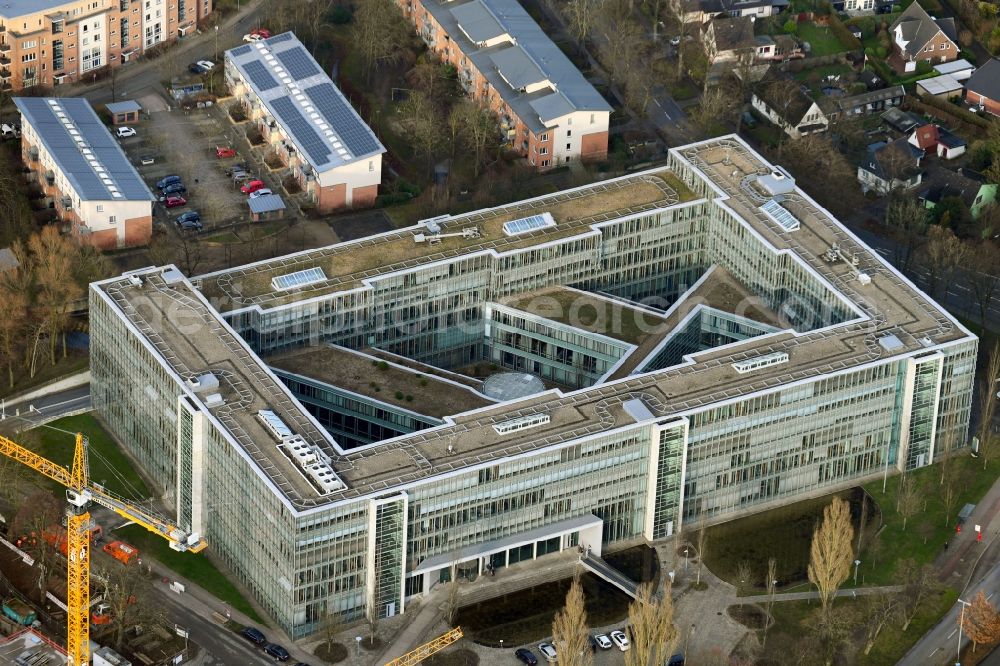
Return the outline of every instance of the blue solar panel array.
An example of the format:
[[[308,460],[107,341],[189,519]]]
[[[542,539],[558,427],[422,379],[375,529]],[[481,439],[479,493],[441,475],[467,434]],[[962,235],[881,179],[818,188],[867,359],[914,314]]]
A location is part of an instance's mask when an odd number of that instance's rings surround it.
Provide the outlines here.
[[[309,54],[301,47],[298,47],[275,52],[275,54],[294,79],[300,80],[323,73],[321,71]]]
[[[16,98],[15,103],[22,114],[25,122],[34,127],[40,140],[82,200],[153,200],[152,194],[109,131],[100,120],[85,98],[57,98],[55,108],[49,103],[51,98]],[[71,124],[68,128],[57,115],[57,111],[63,113]],[[93,158],[104,171],[99,175],[88,157]],[[123,195],[117,198],[112,195],[112,187]],[[70,128],[79,134],[71,134]],[[75,141],[78,135],[82,142]],[[110,184],[103,179],[110,179]]]
[[[238,57],[249,53],[252,48],[252,45],[247,44],[234,48],[229,51],[231,57]]]
[[[271,100],[271,104],[283,122],[288,128],[308,157],[313,164],[322,164],[327,163],[331,148],[304,117],[288,96],[283,96]]]
[[[294,34],[291,32],[286,32],[264,40],[268,44],[276,44],[282,42],[287,41],[293,38]]]
[[[380,150],[381,146],[369,129],[360,119],[342,96],[331,83],[323,83],[303,90],[345,144],[354,157],[367,154]]]
[[[264,65],[258,61],[252,61],[245,64],[244,68],[259,92],[264,92],[273,88],[278,87],[278,83]]]

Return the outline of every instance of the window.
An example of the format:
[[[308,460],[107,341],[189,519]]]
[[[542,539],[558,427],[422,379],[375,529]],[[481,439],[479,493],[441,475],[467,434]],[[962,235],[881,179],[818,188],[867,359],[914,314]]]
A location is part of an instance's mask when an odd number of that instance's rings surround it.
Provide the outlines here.
[[[37,40],[30,40],[22,42],[21,48],[25,50],[28,49],[34,49],[37,45]]]
[[[571,150],[571,145],[572,144],[568,143],[566,145],[566,150]]]
[[[22,54],[21,59],[22,63],[31,62],[37,59],[37,54],[33,53],[26,54]]]
[[[369,172],[373,172],[374,170],[374,161],[372,160],[368,162],[368,168]]]
[[[109,216],[108,220],[109,224],[115,224],[116,222],[116,216]]]
[[[104,210],[104,206],[99,204],[96,207],[97,212],[103,212]]]
[[[572,136],[572,132],[571,130],[567,130],[566,134],[567,138]]]
[[[540,135],[539,140],[543,142],[547,141],[548,139],[547,133],[542,133],[544,134]]]
[[[539,151],[540,155],[544,155],[548,154],[548,148],[546,147],[542,147]]]
[[[572,117],[569,117],[567,120],[567,125],[572,125]]]
[[[542,167],[546,167],[550,164],[549,160],[542,160],[541,165]]]
[[[595,120],[596,114],[592,114],[594,113],[590,114],[590,124],[595,124]]]

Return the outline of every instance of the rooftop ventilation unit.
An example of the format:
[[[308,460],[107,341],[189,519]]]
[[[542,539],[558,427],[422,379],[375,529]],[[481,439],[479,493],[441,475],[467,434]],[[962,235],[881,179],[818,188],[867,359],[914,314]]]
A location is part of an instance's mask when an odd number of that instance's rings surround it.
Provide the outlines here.
[[[774,171],[758,177],[757,181],[764,190],[773,197],[777,195],[788,194],[795,190],[795,179],[786,171],[780,167],[776,167]]]
[[[209,394],[205,399],[205,407],[212,409],[225,405],[225,401],[221,394],[217,393]]]
[[[763,368],[781,364],[788,362],[790,356],[785,352],[776,352],[732,363],[733,368],[740,374],[745,374]]]
[[[549,414],[533,414],[492,425],[497,434],[503,435],[538,426],[548,424],[551,420]]]
[[[213,373],[206,373],[201,375],[195,375],[188,378],[187,383],[190,388],[196,393],[200,393],[219,388],[219,383],[218,379]]]

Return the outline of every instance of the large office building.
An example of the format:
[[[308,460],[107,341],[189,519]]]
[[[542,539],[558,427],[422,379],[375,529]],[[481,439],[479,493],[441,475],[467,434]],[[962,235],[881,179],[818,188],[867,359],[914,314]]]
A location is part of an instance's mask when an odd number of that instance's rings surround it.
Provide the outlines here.
[[[547,170],[575,160],[599,161],[607,158],[609,118],[612,108],[569,59],[549,38],[516,0],[471,0],[467,2],[452,2],[440,0],[398,0],[398,5],[414,25],[425,44],[445,62],[455,67],[461,84],[470,97],[490,108],[499,117],[502,134],[509,146],[520,153],[534,169]]]
[[[9,0],[0,4],[0,88],[17,91],[34,86],[53,86],[74,82],[106,66],[116,67],[133,60],[148,50],[189,34],[212,12],[214,0]]]
[[[346,208],[369,207],[375,203],[382,174],[381,156],[386,150],[339,90],[293,33],[286,32],[252,44],[244,44],[225,53],[226,82],[264,138],[264,149],[274,151],[289,168],[292,176],[321,213]]]
[[[525,566],[550,554],[587,545],[595,552],[638,540],[657,541],[677,533],[930,464],[966,442],[977,339],[797,187],[791,177],[732,136],[671,149],[666,166],[499,207],[424,221],[414,227],[188,279],[171,266],[144,269],[91,285],[91,360],[94,407],[160,487],[182,526],[204,534],[214,550],[284,629],[298,637],[313,632],[325,613],[405,612],[408,601],[455,575],[473,578],[488,567]]]
[[[114,249],[148,244],[152,233],[152,209],[155,198],[110,132],[85,98],[59,98],[19,97],[14,100],[22,120],[22,158],[30,176],[41,188],[46,200],[70,234],[80,242],[92,244],[102,249]]]

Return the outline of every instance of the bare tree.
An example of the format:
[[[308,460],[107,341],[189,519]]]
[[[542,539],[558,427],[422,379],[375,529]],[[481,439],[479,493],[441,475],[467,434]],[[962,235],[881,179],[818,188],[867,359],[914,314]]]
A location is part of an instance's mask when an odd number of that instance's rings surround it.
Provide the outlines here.
[[[352,41],[355,49],[362,59],[364,74],[367,82],[371,83],[372,74],[382,67],[391,65],[402,59],[404,50],[399,45],[409,40],[410,32],[399,10],[391,0],[360,0],[356,5],[352,23]]]
[[[923,499],[921,495],[921,490],[911,475],[904,475],[900,477],[897,489],[896,506],[897,513],[903,518],[902,529],[905,531],[908,519],[917,514],[920,510]]]
[[[975,244],[971,249],[968,256],[966,269],[963,274],[966,281],[979,309],[981,330],[985,331],[987,327],[987,314],[1000,288],[1000,248],[989,239]]]
[[[601,0],[567,0],[563,9],[573,36],[579,44],[583,45],[589,35],[602,4]]]
[[[874,594],[866,596],[865,607],[865,635],[864,654],[868,656],[874,646],[877,638],[881,632],[893,619],[899,611],[899,600],[896,595],[888,594]]]
[[[933,296],[937,296],[940,291],[940,287],[949,283],[966,256],[968,248],[950,229],[933,224],[928,230],[927,234],[928,240],[922,251],[923,265],[927,268],[928,282],[928,291]]]
[[[768,567],[765,582],[767,590],[768,599],[766,603],[766,612],[765,625],[763,631],[763,637],[761,643],[762,649],[766,644],[767,634],[772,622],[771,612],[773,605],[777,582],[777,560],[773,557],[769,557],[768,562]]]
[[[992,423],[996,413],[998,400],[997,393],[1000,388],[997,382],[1000,377],[1000,340],[998,340],[991,351],[985,372],[980,387],[980,398],[979,451],[980,455],[983,459],[984,470],[996,455],[996,439],[992,433]]]
[[[414,91],[400,106],[399,112],[400,120],[408,130],[415,152],[424,157],[427,171],[433,166],[433,161],[443,139],[442,130],[437,111],[437,106],[432,98],[422,91]]]
[[[922,203],[914,197],[896,194],[891,198],[886,210],[885,222],[892,232],[894,243],[892,247],[893,259],[893,264],[903,271],[907,271],[916,255],[920,252],[927,239],[927,230],[930,223],[928,212]]]
[[[911,558],[900,561],[896,571],[897,579],[903,587],[900,597],[900,608],[901,630],[906,631],[923,602],[929,594],[937,589],[937,582],[934,570],[930,565],[921,565]]]
[[[567,594],[564,608],[555,614],[552,626],[553,641],[559,653],[560,659],[559,663],[570,666],[591,666],[593,659],[593,654],[588,645],[589,637],[583,590],[577,573]]]
[[[12,527],[15,544],[34,559],[33,567],[37,569],[36,585],[40,595],[44,593],[45,583],[51,570],[56,564],[56,551],[45,537],[59,533],[62,513],[57,500],[48,492],[40,490],[31,494],[24,502],[14,517]],[[29,446],[22,436],[22,442]]]
[[[30,275],[19,267],[0,272],[0,360],[7,368],[9,388],[13,388],[15,383],[14,368],[22,356],[27,322],[29,302]]]
[[[667,0],[666,11],[675,28],[679,42],[677,50],[677,59],[676,78],[680,78],[683,74],[684,70],[684,48],[687,35],[688,25],[685,20],[686,16],[685,0]]]
[[[696,576],[696,585],[700,585],[700,578],[709,540],[705,529],[701,528],[698,532],[696,543],[696,546],[698,554],[698,564]]]
[[[945,525],[949,525],[951,521],[951,516],[957,506],[958,498],[958,485],[952,472],[945,479],[941,488],[940,497],[944,511],[944,519]]]
[[[623,85],[628,69],[636,63],[636,51],[643,48],[643,30],[627,11],[622,8],[620,0],[609,0],[605,4],[606,9],[599,14],[601,39],[598,43],[598,53],[601,61],[614,85]]]
[[[731,90],[716,86],[705,91],[701,97],[697,112],[694,117],[695,121],[704,134],[711,134],[718,125],[726,126],[731,121],[740,102],[733,95]]]
[[[333,648],[340,633],[344,630],[345,626],[342,616],[336,611],[327,608],[327,611],[320,620],[319,633],[322,638],[326,651],[327,655],[333,655]]]
[[[162,605],[156,600],[148,577],[136,562],[125,566],[114,563],[101,570],[99,578],[104,581],[103,594],[103,603],[108,605],[109,626],[113,639],[113,648],[121,648],[126,630],[138,624],[152,624],[162,621],[165,615]]]
[[[629,605],[629,623],[632,634],[632,649],[624,653],[626,666],[661,666],[672,653],[678,639],[678,633],[673,622],[673,607],[669,584],[665,588],[662,594],[657,598],[652,583],[643,583],[638,587],[634,601]]]
[[[457,117],[461,136],[467,147],[474,153],[474,176],[478,178],[487,155],[487,151],[491,144],[496,145],[497,129],[499,124],[495,115],[488,109],[472,101],[466,100],[459,103],[453,107],[452,114]]]
[[[456,573],[457,563],[452,563],[450,568],[451,580],[448,584],[447,594],[444,604],[444,614],[446,622],[451,627],[455,626],[460,602],[459,589]]]
[[[835,496],[830,505],[824,508],[823,519],[820,525],[814,530],[810,552],[810,560],[807,571],[810,582],[816,585],[825,615],[840,585],[848,578],[853,557],[853,527],[851,523],[849,503]]]
[[[975,651],[979,644],[988,644],[1000,640],[1000,615],[995,607],[986,597],[984,592],[980,591],[961,615],[959,619],[962,628],[973,644],[973,651]]]
[[[749,560],[743,559],[737,565],[736,569],[737,585],[737,594],[739,598],[740,607],[744,606],[743,598],[747,591],[751,588],[752,584],[751,578],[752,574],[752,568]]]

